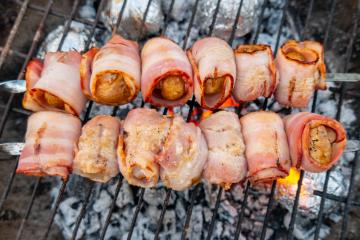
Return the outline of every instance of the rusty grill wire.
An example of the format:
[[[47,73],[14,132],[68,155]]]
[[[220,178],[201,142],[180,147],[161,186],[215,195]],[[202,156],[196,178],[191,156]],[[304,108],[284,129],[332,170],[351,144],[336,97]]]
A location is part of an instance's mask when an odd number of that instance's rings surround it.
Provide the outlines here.
[[[71,22],[75,20],[92,27],[84,48],[88,49],[97,28],[104,29],[103,25],[99,21],[101,11],[107,0],[100,0],[95,20],[83,19],[75,16],[79,7],[80,0],[74,0],[69,16],[53,8],[53,0],[49,0],[45,7],[30,3],[30,0],[16,1],[21,7],[4,47],[0,47],[0,71],[6,58],[10,54],[23,58],[24,62],[18,75],[17,79],[23,79],[24,71],[28,62],[32,58],[41,38],[45,23],[49,15],[64,18],[64,30],[58,47],[60,51],[70,27]],[[331,169],[326,173],[326,177],[322,192],[315,190],[314,194],[321,197],[320,207],[315,232],[315,239],[319,239],[319,234],[323,219],[323,212],[325,201],[336,201],[344,204],[343,218],[340,239],[345,239],[347,235],[348,216],[351,206],[360,206],[360,200],[353,200],[353,191],[354,181],[358,164],[358,152],[356,152],[352,169],[347,197],[339,196],[326,193]],[[31,46],[26,54],[12,49],[11,46],[25,14],[28,9],[38,11],[43,15],[32,40]],[[239,239],[249,195],[254,191],[248,181],[243,191],[244,195],[239,208],[234,239]],[[347,72],[360,17],[360,5],[354,13],[351,35],[347,46],[345,62],[342,72]],[[5,106],[0,106],[4,109],[0,122],[0,138],[3,133],[9,114],[14,111],[28,116],[29,112],[13,107],[15,94],[11,93]],[[73,230],[72,239],[76,239],[77,232],[86,211],[95,183],[88,180],[88,188]],[[192,210],[199,191],[199,184],[192,188],[186,214],[181,239],[185,239],[190,225]],[[294,201],[288,232],[288,239],[293,239],[293,233],[298,207],[301,187],[305,171],[301,171],[296,194]],[[119,174],[117,181],[113,200],[111,204],[103,227],[100,234],[100,239],[104,239],[115,205],[124,178]],[[17,233],[16,239],[20,239],[27,220],[30,214],[38,188],[41,183],[42,178],[38,177],[35,183],[31,197]],[[43,238],[47,239],[59,206],[65,193],[67,182],[62,182],[46,229]],[[274,202],[274,195],[277,183],[275,179],[272,185],[262,229],[260,239],[265,238],[269,223],[269,219]],[[127,239],[131,239],[138,215],[144,203],[144,194],[146,189],[140,188],[138,192],[138,201],[135,209]],[[224,188],[218,187],[217,197],[206,239],[211,239],[215,224],[218,210],[220,205]],[[336,0],[332,0],[330,6],[323,42],[325,50],[327,48],[332,23],[336,8]],[[154,239],[158,239],[163,225],[163,220],[171,194],[172,190],[167,189],[164,200],[161,213],[158,220]],[[8,182],[0,199],[0,212],[10,192],[13,183],[18,162],[18,157],[14,167],[11,172]],[[191,18],[187,29],[182,48],[186,50],[189,37],[197,11],[199,0],[196,0],[191,14]],[[281,33],[285,20],[285,16],[290,0],[286,0],[282,10],[282,17],[278,29],[274,53],[275,55],[279,47]],[[264,0],[260,13],[259,20],[250,43],[257,43],[261,27],[261,23],[268,0]],[[307,38],[307,30],[313,9],[314,1],[310,0],[304,26],[300,34],[301,40]],[[343,100],[346,90],[346,84],[341,82],[336,118],[340,121]],[[240,0],[236,17],[228,43],[232,45],[235,36],[238,20],[240,16],[243,0]],[[175,0],[171,0],[171,2],[160,34],[165,35],[167,29],[168,17],[172,10]],[[218,0],[208,35],[212,35],[221,1]],[[121,22],[127,0],[125,0],[112,33],[115,34]],[[149,8],[153,0],[149,0],[143,17],[139,38],[141,37]],[[93,103],[89,103],[82,123],[88,122]],[[190,120],[195,103],[194,98],[188,102],[189,110],[187,121]],[[316,112],[317,91],[315,92],[311,111]],[[268,108],[268,98],[263,101],[263,110]],[[114,106],[112,116],[116,116],[118,108]],[[236,112],[240,115],[240,107]],[[165,108],[163,114],[168,113]]]

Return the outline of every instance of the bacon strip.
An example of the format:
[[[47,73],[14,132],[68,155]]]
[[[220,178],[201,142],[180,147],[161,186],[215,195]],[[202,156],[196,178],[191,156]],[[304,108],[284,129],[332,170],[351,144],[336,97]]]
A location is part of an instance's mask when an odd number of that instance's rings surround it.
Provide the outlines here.
[[[162,37],[156,37],[147,41],[141,52],[142,66],[141,89],[144,100],[156,106],[163,106],[167,107],[178,106],[185,104],[193,94],[193,87],[192,70],[191,65],[184,51],[179,46],[169,39]]]
[[[27,90],[23,99],[23,104],[24,108],[34,111],[48,110],[66,112],[79,116],[82,110],[85,106],[86,100],[85,96],[81,93],[79,68],[81,55],[73,50],[69,52],[65,52],[47,53],[43,64],[38,60],[34,60],[29,63],[26,70],[26,82]]]
[[[208,156],[208,150],[205,138],[201,132],[200,128],[191,123],[186,123],[181,116],[176,116],[173,120],[169,133],[164,145],[163,150],[158,159],[158,162],[161,167],[160,172],[161,178],[165,185],[166,186],[175,190],[180,191],[184,190],[189,187],[200,182],[202,172]]]
[[[249,170],[248,174],[249,180],[254,183],[270,181],[280,177],[284,177],[288,175],[291,163],[290,160],[288,145],[283,122],[281,118],[275,112],[261,111],[260,111],[247,114],[240,119],[246,148],[245,153],[247,160]]]
[[[76,151],[76,155],[73,164],[73,171],[74,173],[98,182],[106,182],[119,173],[119,169],[116,154],[121,125],[120,120],[114,117],[103,115],[99,115],[92,119],[83,126],[82,131]]]
[[[324,58],[324,50],[320,43],[312,41],[297,42],[291,39],[282,46],[276,58],[276,65],[279,72],[280,80],[275,95],[276,100],[281,104],[290,107],[303,108],[307,106],[315,89],[319,89],[323,90],[326,89],[325,77],[326,73]]]
[[[37,59],[30,60],[26,68],[25,78],[26,82],[26,88],[27,90],[31,89],[40,78],[41,77],[41,73],[43,69],[43,64],[41,60]],[[30,93],[30,91],[25,91],[22,103],[24,108],[35,112],[43,110],[43,107],[36,102],[32,97]]]
[[[32,114],[29,118],[25,140],[25,145],[20,157],[18,166],[16,172],[34,176],[59,176],[66,180],[68,179],[68,176],[72,169],[72,165],[74,154],[74,147],[77,142],[80,135],[81,123],[79,119],[69,114],[43,111]]]
[[[136,42],[125,39],[118,35],[114,35],[101,49],[93,48],[83,55],[82,57],[80,69],[81,79],[81,87],[85,95],[94,101],[108,105],[118,105],[125,104],[132,101],[137,95],[140,89],[140,74],[141,76],[139,47]]]
[[[293,166],[299,168],[312,172],[322,172],[331,168],[340,158],[346,146],[346,132],[342,125],[337,121],[328,117],[317,114],[306,112],[301,112],[299,113],[291,114],[284,119],[285,127],[289,144],[291,158]]]
[[[278,82],[277,79],[277,75],[274,61],[271,48],[267,45],[239,45],[235,51],[235,55],[237,70],[237,79],[234,87],[233,94],[237,101],[242,102],[247,102],[255,100],[259,97],[270,97],[275,90]]]
[[[245,157],[245,147],[241,130],[240,120],[234,112],[220,111],[201,121],[200,127],[204,134],[208,145],[209,151],[208,160],[205,167],[203,175],[208,182],[221,185],[226,189],[230,188],[231,184],[240,182],[245,179],[247,172],[247,163]]]
[[[204,108],[212,110],[219,107],[231,96],[231,92],[233,88],[236,77],[236,66],[234,53],[232,49],[224,40],[213,37],[208,37],[195,42],[191,49],[188,50],[187,53],[192,65],[194,73],[194,92],[197,102]]]
[[[156,162],[168,133],[170,126],[170,120],[166,117],[161,115],[153,109],[147,109],[141,108],[132,110],[129,112],[124,122],[123,129],[124,133],[119,135],[118,154],[120,170],[124,177],[130,184],[142,187],[152,187],[157,184],[159,176],[159,166]]]

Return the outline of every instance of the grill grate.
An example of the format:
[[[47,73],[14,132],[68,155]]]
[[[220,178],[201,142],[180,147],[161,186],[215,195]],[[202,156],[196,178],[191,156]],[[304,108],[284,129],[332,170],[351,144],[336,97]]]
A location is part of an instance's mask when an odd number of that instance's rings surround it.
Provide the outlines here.
[[[62,48],[66,36],[70,29],[71,22],[75,20],[92,27],[85,46],[89,47],[96,29],[104,29],[104,25],[99,22],[100,12],[107,0],[101,0],[98,9],[96,17],[93,21],[80,18],[75,16],[79,6],[79,0],[74,1],[69,16],[53,8],[53,0],[49,0],[45,7],[30,3],[30,0],[16,2],[22,6],[4,47],[0,47],[0,71],[6,57],[11,54],[24,58],[24,62],[18,76],[18,80],[23,78],[26,65],[33,56],[43,31],[44,25],[49,15],[65,19],[65,25],[63,34],[57,50]],[[315,234],[315,239],[319,238],[320,228],[323,222],[323,208],[326,200],[335,201],[345,204],[340,238],[345,239],[347,235],[348,216],[351,206],[360,206],[360,200],[354,200],[352,190],[354,186],[355,170],[358,165],[358,151],[355,155],[354,163],[351,173],[348,195],[344,197],[326,193],[331,170],[327,172],[325,182],[322,191],[314,191],[314,194],[320,196],[321,200]],[[44,14],[34,35],[30,48],[26,54],[11,49],[12,42],[28,9],[34,10]],[[238,214],[234,239],[239,239],[241,228],[247,206],[249,196],[253,191],[249,182],[245,185],[243,200]],[[351,35],[347,48],[344,68],[344,72],[348,71],[349,64],[360,16],[360,5],[354,15]],[[123,177],[118,175],[114,196],[99,239],[104,239],[115,206],[116,200],[123,183]],[[260,220],[263,224],[260,239],[265,239],[267,228],[272,228],[269,224],[269,219],[274,201],[274,195],[277,181],[273,181],[264,220]],[[76,239],[77,231],[84,216],[95,184],[89,181],[88,188],[72,234],[72,239]],[[298,208],[300,193],[304,172],[301,171],[291,216],[288,234],[289,239],[293,238],[293,231]],[[199,191],[199,184],[193,188],[187,210],[181,238],[185,239],[188,231],[193,207]],[[31,197],[17,233],[17,239],[20,239],[27,220],[30,214],[38,188],[41,183],[41,176],[36,181]],[[16,109],[13,105],[15,94],[11,94],[5,106],[0,106],[4,109],[0,124],[0,138],[3,133],[9,114],[13,111],[28,113],[20,109]],[[67,182],[63,182],[56,198],[54,208],[51,214],[43,239],[47,239],[55,216],[66,189]],[[206,239],[211,239],[223,193],[223,189],[219,187],[213,212]],[[145,189],[138,189],[138,200],[127,238],[131,239],[138,215],[143,205]],[[167,189],[162,207],[161,213],[158,219],[155,239],[159,238],[167,206],[173,190]],[[324,48],[327,47],[336,5],[336,0],[332,0],[323,41]],[[14,180],[18,159],[11,173],[7,184],[0,200],[0,212],[10,192]],[[281,33],[285,20],[286,13],[290,0],[286,0],[282,10],[282,16],[278,30],[274,52],[275,55],[279,47]],[[196,0],[193,9],[182,47],[186,49],[188,41],[197,11],[199,0]],[[308,27],[315,2],[311,0],[306,17],[304,27],[299,35],[305,38],[308,33]],[[256,43],[260,34],[261,22],[269,0],[264,0],[260,14],[260,20],[257,26],[251,43]],[[340,120],[343,100],[346,90],[346,83],[341,83],[336,119]],[[237,27],[236,23],[240,16],[243,0],[240,0],[235,22],[228,43],[232,45]],[[221,1],[218,0],[208,35],[212,35]],[[169,15],[173,8],[175,0],[172,0],[161,32],[164,36],[167,29]],[[120,25],[127,1],[125,0],[115,26],[112,32],[115,33]],[[152,0],[149,0],[144,14],[139,36],[143,34],[143,28]],[[89,119],[93,103],[89,102],[83,122]],[[189,111],[187,119],[189,121],[195,104],[194,99],[188,103]],[[317,92],[315,92],[312,108],[312,112],[316,112]],[[263,101],[263,110],[268,107],[268,98]],[[116,115],[118,107],[113,107],[112,116]],[[240,108],[236,111],[240,116]],[[167,108],[163,112],[166,114]]]

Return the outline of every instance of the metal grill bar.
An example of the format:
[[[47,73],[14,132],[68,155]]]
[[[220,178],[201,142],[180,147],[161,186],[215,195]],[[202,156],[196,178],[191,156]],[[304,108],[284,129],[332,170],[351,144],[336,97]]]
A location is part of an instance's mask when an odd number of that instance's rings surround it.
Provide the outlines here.
[[[164,24],[164,26],[161,32],[161,35],[165,35],[168,25],[169,19],[169,17],[172,11],[174,4],[175,0],[171,0],[171,2],[169,8],[165,17]]]
[[[110,223],[112,214],[116,204],[116,201],[118,197],[120,191],[121,185],[122,187],[123,176],[120,174],[119,174],[115,191],[113,200],[111,205],[107,216],[105,221],[103,229],[100,235],[100,239],[104,239],[105,237],[108,226]],[[120,11],[117,21],[112,31],[112,35],[114,35],[116,34],[121,23],[122,18],[127,2],[127,0],[125,0]],[[113,107],[112,116],[116,116],[117,112],[119,107],[117,106]]]
[[[209,240],[210,240],[215,226],[216,218],[218,210],[220,206],[221,198],[223,192],[223,188],[221,187],[219,187],[216,200],[215,207],[213,211],[213,213],[210,224],[208,232],[206,239]]]
[[[289,0],[286,0],[285,3],[285,4],[282,10],[282,15],[280,24],[278,30],[276,41],[274,52],[274,56],[276,56],[277,52],[279,47],[281,34],[283,25],[284,25],[285,19],[286,14],[285,14],[287,10],[289,4]]]
[[[75,1],[74,5],[73,6],[72,12],[69,18],[70,20],[70,21],[67,22],[64,28],[64,32],[60,41],[58,48],[58,50],[61,50],[61,48],[67,33],[70,29],[70,26],[72,17],[73,17],[77,8],[79,1]],[[29,214],[30,214],[32,207],[32,206],[34,202],[35,194],[33,194],[31,197],[31,198],[28,209],[29,209]],[[57,201],[55,206],[59,206],[56,204],[59,204],[63,193],[64,192],[60,193],[58,197],[57,196]],[[53,222],[53,217],[50,219],[50,223],[47,229],[49,229],[50,230],[52,222]],[[18,235],[20,238],[23,228],[20,228],[18,232]],[[34,193],[36,192],[39,185],[40,184],[37,184],[34,190]],[[47,16],[50,10],[51,5],[50,5],[46,12],[47,13],[46,17]],[[25,223],[28,217],[27,215],[23,221],[25,225]],[[66,186],[66,182],[63,182],[63,185],[65,185],[62,189],[65,189]],[[38,178],[39,182],[41,181],[41,178]],[[15,175],[16,168],[14,169],[14,173]],[[40,31],[38,35],[40,36]],[[54,214],[51,215],[54,216],[56,215]],[[52,0],[51,3],[52,5]],[[30,59],[30,54],[29,57]]]
[[[242,220],[245,214],[245,209],[247,206],[247,201],[249,193],[250,183],[251,182],[247,182],[246,186],[244,190],[244,197],[241,205],[241,209],[239,215],[238,213],[238,217],[236,229],[234,239],[235,240],[239,239],[240,234],[241,232],[241,228]]]
[[[241,11],[243,4],[243,0],[241,0],[236,14],[235,20],[233,24],[232,30],[229,40],[228,38],[228,42],[231,46],[232,45],[235,35],[237,28],[238,23],[241,12]],[[215,24],[215,21],[214,22]]]
[[[263,19],[265,10],[268,3],[268,0],[264,0],[259,17],[259,21],[256,29],[255,32],[253,39],[251,42],[254,44],[257,43],[257,42],[259,35],[261,27],[261,23]]]
[[[346,203],[347,199],[348,198],[343,196],[339,196],[332,194],[326,193],[325,198],[328,198],[326,199],[342,203]],[[358,200],[353,200],[349,203],[353,206],[355,206],[360,207],[360,201]],[[323,191],[314,190],[313,194],[321,197],[323,195]],[[359,152],[355,153],[358,154],[358,153]]]
[[[164,201],[160,215],[158,220],[156,232],[154,238],[154,239],[158,239],[162,226],[163,218],[164,218],[170,196],[172,191],[171,189],[167,189],[166,195]],[[191,17],[184,40],[182,48],[185,50],[186,49],[191,30],[193,25],[196,13],[199,0],[196,0],[196,1],[192,10],[192,14]],[[187,122],[190,120],[195,101],[193,97],[189,105],[189,110],[187,118]],[[165,108],[163,114],[167,114],[167,108]],[[139,200],[140,203],[140,200],[143,201],[143,198]],[[137,219],[137,215],[133,217],[135,218],[136,217]],[[133,229],[131,229],[132,233]]]
[[[352,25],[352,31],[349,42],[346,52],[346,56],[345,61],[343,72],[347,72],[349,70],[348,67],[352,53],[353,49],[354,40],[356,36],[357,32],[358,24],[360,13],[360,3],[358,0],[358,4],[355,14],[354,12],[354,17]],[[331,169],[327,171],[323,189],[323,193],[321,197],[320,207],[318,215],[318,219],[315,232],[315,236],[314,239],[318,239],[322,222],[324,205],[326,200],[325,196],[327,192],[327,190],[329,179],[331,173]],[[345,83],[341,83],[341,85],[340,90],[341,88],[339,99],[337,112],[336,117],[337,121],[341,119],[341,113],[343,102],[344,94],[345,96],[346,85]],[[347,229],[347,228],[346,224],[343,228],[343,229]],[[345,224],[348,223],[346,219]],[[342,234],[346,234],[346,231],[345,233]],[[349,183],[352,184],[352,182]]]
[[[293,232],[297,214],[300,197],[301,188],[304,176],[304,172],[305,171],[301,170],[296,193],[295,197],[289,225],[288,234],[288,239],[293,239]],[[330,14],[328,18],[326,30],[325,32],[323,44],[324,49],[325,51],[328,43],[328,42],[332,24],[333,16],[334,18],[335,12],[336,0],[332,0],[331,8],[330,10]],[[306,17],[306,22],[303,31],[303,37],[305,36],[309,22],[310,17],[312,12],[312,7],[313,1],[310,5],[307,18]],[[318,92],[317,89],[314,93],[312,106],[311,111],[311,112],[315,112],[316,111],[317,99]]]
[[[110,210],[108,214],[104,229],[102,234],[102,238],[105,236],[108,225],[110,222],[111,217],[116,201],[117,197],[119,193],[120,187],[119,185],[121,185],[120,181],[122,181],[121,177],[118,182],[119,187],[117,191],[116,195],[113,200],[112,205],[113,206]],[[146,19],[152,0],[149,0],[145,11],[144,14],[140,31],[139,38],[140,39],[142,35],[144,26]],[[113,28],[113,33],[116,33],[119,26],[121,22],[121,20],[124,10],[126,6],[126,2],[124,2],[118,18],[117,23],[114,29]],[[82,213],[78,216],[78,219],[80,219],[79,223],[76,224],[80,224],[83,217],[85,213],[85,210],[80,212]],[[91,195],[92,194],[88,194],[86,200],[86,205],[85,204],[83,205],[81,210],[85,209],[89,199]],[[116,107],[113,108],[113,114],[111,115],[115,116],[118,109],[117,105]],[[89,107],[86,116],[90,115],[91,107],[89,110]],[[100,12],[98,9],[98,13]],[[76,232],[75,235],[76,237]]]
[[[277,181],[275,179],[272,183],[271,191],[267,207],[266,214],[265,216],[260,238],[261,240],[265,239],[268,223],[269,222],[270,212],[272,208],[274,201],[274,197],[276,186]]]
[[[235,240],[239,239],[239,238],[241,231],[241,226],[243,219],[244,215],[245,216],[244,212],[247,207],[247,200],[249,195],[249,191],[251,187],[250,182],[247,182],[245,188],[243,192],[244,196],[242,203],[240,213],[239,212],[238,217],[234,239]],[[260,30],[261,26],[261,22],[262,22],[266,6],[267,6],[268,0],[264,0],[259,17],[259,21],[256,29],[255,32],[254,38],[251,40],[252,44],[256,44],[258,40]],[[241,109],[239,106],[237,109],[237,113],[240,118],[240,113]]]
[[[90,199],[91,194],[93,190],[95,184],[94,182],[90,182],[89,184],[89,188],[86,194],[85,199],[82,206],[79,214],[76,221],[74,229],[72,235],[71,240],[75,240],[77,235],[78,230],[82,220],[86,212],[86,209]]]
[[[49,11],[53,3],[53,1],[49,1],[44,15],[39,24],[32,41],[29,52],[27,54],[26,58],[18,75],[18,79],[21,79],[23,77],[24,71],[28,62],[33,54],[34,51],[40,39],[40,36],[43,29],[44,28],[44,24],[49,13]],[[16,169],[18,164],[18,158],[17,158],[14,169],[12,171],[9,181],[6,186],[5,190],[1,198],[0,203],[0,211],[1,211],[4,203],[8,196],[10,192],[13,181],[16,173]],[[11,93],[5,108],[4,113],[1,120],[0,127],[0,137],[2,135],[8,115],[10,111],[12,103],[14,99],[15,95],[14,93]],[[17,31],[19,27],[20,22],[18,25],[13,27],[11,31],[12,31],[11,34],[16,35],[16,31]]]
[[[343,215],[343,220],[341,228],[341,232],[340,239],[342,240],[347,238],[347,233],[348,217],[351,205],[351,203],[353,196],[353,190],[355,179],[356,172],[358,168],[359,154],[359,152],[357,152],[354,159],[354,164],[351,173],[350,182],[348,190],[348,195],[346,199],[346,202]]]
[[[14,55],[21,58],[26,58],[26,54],[23,53],[16,50],[10,49],[8,53],[10,55]],[[1,53],[5,50],[4,49],[3,47],[0,47],[0,51]]]
[[[91,182],[90,185],[89,189],[87,191],[83,204],[81,208],[80,213],[77,218],[75,226],[72,234],[72,238],[71,239],[75,240],[77,235],[78,230],[82,220],[86,213],[86,209],[91,197],[93,189],[95,185],[95,182]],[[85,45],[85,49],[89,49],[92,39],[92,38],[95,32],[98,21],[99,22],[102,9],[104,8],[106,1],[107,0],[101,0],[100,4],[99,4],[95,19],[92,28],[90,32],[90,35]],[[89,119],[93,104],[93,101],[89,101],[84,118],[83,123],[86,123]],[[115,107],[113,113],[116,114],[116,112]],[[120,25],[120,21],[116,21],[119,22]]]
[[[328,44],[329,37],[331,29],[333,18],[335,14],[335,12],[336,0],[332,0],[331,5],[330,12],[327,23],[328,21],[327,27],[325,33],[323,45],[323,46],[325,50]],[[313,111],[314,113],[316,108],[317,102],[318,91],[316,90],[313,97],[312,109],[312,113]]]
[[[14,41],[15,36],[17,32],[23,18],[25,14],[30,0],[25,0],[22,5],[18,15],[17,16],[16,20],[10,32],[9,36],[7,40],[4,48],[0,56],[0,70],[7,56],[10,49],[11,45]]]
[[[121,9],[116,23],[115,26],[112,31],[112,35],[115,35],[117,33],[118,29],[120,26],[122,19],[125,8],[127,4],[127,0],[124,0],[123,3],[122,7]]]
[[[210,240],[215,226],[216,218],[218,210],[220,206],[221,197],[223,190],[223,188],[219,186],[218,190],[217,197],[214,210],[213,209],[213,214],[211,219],[208,231],[207,237],[206,239]],[[231,34],[228,40],[229,45],[232,46],[235,35],[237,28],[238,22],[240,17],[241,11],[243,4],[243,0],[240,0],[235,19],[233,25]],[[213,24],[215,24],[215,20],[214,19]]]
[[[197,197],[200,187],[199,183],[198,186],[197,184],[193,190],[192,189],[191,196],[190,204],[189,206],[186,213],[186,218],[185,223],[183,228],[182,233],[181,239],[184,240],[186,239],[186,235],[187,235],[191,218],[193,207],[195,202],[195,198]]]
[[[193,191],[192,193],[190,205],[187,211],[186,218],[182,233],[182,239],[186,239],[186,234],[191,218],[194,201],[198,191],[198,184]],[[162,226],[162,223],[163,219],[166,209],[168,201],[169,196],[170,198],[171,189],[168,195],[167,193],[165,200],[164,201],[164,202],[157,229],[155,237],[155,239],[158,239],[160,230]],[[198,3],[198,1],[196,1],[193,11],[189,26],[188,28],[183,46],[183,49],[185,49],[187,45],[187,41],[192,27],[196,12]],[[221,0],[218,0],[214,13],[213,19],[209,29],[209,36],[211,36],[213,32],[216,20],[220,5]],[[187,118],[187,122],[190,121],[194,105],[195,105],[195,98],[193,97],[189,105],[190,107],[189,112]],[[235,31],[236,27],[232,29]]]
[[[301,36],[302,39],[306,38],[307,34],[308,27],[310,20],[312,16],[312,12],[313,8],[314,0],[311,0],[309,6],[305,22]]]
[[[34,186],[31,198],[31,201],[30,201],[26,211],[26,213],[24,217],[21,222],[20,227],[17,233],[16,240],[19,240],[21,237],[26,221],[28,218],[30,214],[33,204],[36,193],[42,178],[40,177],[38,177],[36,181],[35,186]]]
[[[34,10],[40,13],[44,13],[45,11],[44,7],[40,5],[30,3],[28,6],[28,9]],[[68,16],[67,14],[56,10],[57,9],[52,9],[54,10],[50,10],[50,15],[53,16],[60,18],[66,19]],[[82,23],[89,26],[92,26],[94,22],[95,21],[91,20],[75,16],[73,19],[74,20],[78,22]],[[98,28],[102,30],[106,30],[106,28],[102,23],[98,22],[97,25]],[[18,0],[14,1],[18,4],[23,4],[23,1]]]
[[[132,219],[129,231],[127,238],[127,240],[130,240],[136,224],[137,217],[142,207],[144,200],[144,194],[146,189],[144,188],[142,188],[138,191],[140,192],[139,197],[138,204],[137,202],[137,207],[136,207],[134,215]]]
[[[159,235],[161,230],[163,221],[165,214],[168,203],[169,202],[172,191],[171,189],[167,189],[166,191],[166,195],[164,201],[161,213],[157,223],[157,228],[156,230],[154,239],[157,240],[159,239]]]
[[[121,186],[122,186],[122,182],[123,178],[120,174],[118,177],[119,178],[116,186],[114,198],[110,207],[109,212],[106,218],[106,219],[102,232],[101,231],[100,239],[103,240],[105,236],[107,229],[111,219],[112,213],[114,209],[116,204],[116,200],[119,194]]]
[[[265,238],[271,210],[273,205],[276,186],[277,181],[275,179],[272,183],[271,190],[265,216],[261,233],[261,235],[260,239],[262,240]],[[274,55],[276,56],[279,46],[280,42],[280,38],[282,30],[282,28],[285,22],[286,12],[289,4],[289,0],[286,0],[282,10],[282,16],[280,22],[279,28],[277,34],[276,42],[275,44]],[[263,110],[267,109],[268,98],[265,98],[263,105]]]
[[[60,190],[59,188],[59,192],[55,201],[55,203],[53,211],[52,211],[48,226],[47,225],[46,231],[44,235],[43,240],[46,240],[51,229],[55,216],[57,212],[57,210],[61,202],[63,195],[63,194],[65,191],[67,183],[64,181],[63,180]]]

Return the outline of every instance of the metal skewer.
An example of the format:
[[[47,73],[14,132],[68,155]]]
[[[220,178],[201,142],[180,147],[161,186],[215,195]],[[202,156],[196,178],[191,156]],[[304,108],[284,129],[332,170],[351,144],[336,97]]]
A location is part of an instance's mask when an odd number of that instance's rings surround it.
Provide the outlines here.
[[[24,143],[20,141],[14,141],[12,142],[7,139],[7,142],[1,142],[1,139],[0,142],[0,160],[8,159],[14,156],[16,156],[20,155],[22,150],[24,147],[25,143]],[[346,144],[346,147],[344,151],[346,153],[355,152],[360,150],[360,140],[348,140]]]
[[[0,91],[6,91],[12,93],[22,93],[26,91],[26,81],[24,80],[5,80],[0,83]],[[327,73],[326,78],[326,82],[360,82],[360,73]]]

